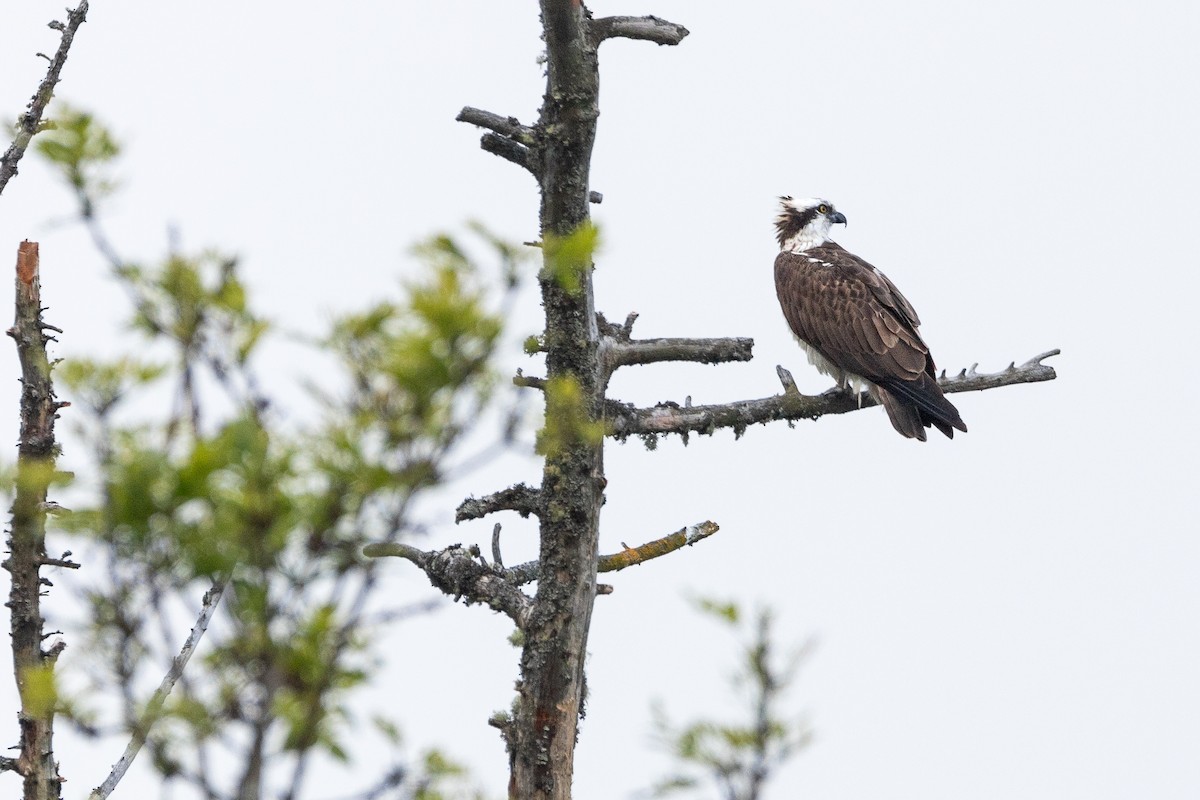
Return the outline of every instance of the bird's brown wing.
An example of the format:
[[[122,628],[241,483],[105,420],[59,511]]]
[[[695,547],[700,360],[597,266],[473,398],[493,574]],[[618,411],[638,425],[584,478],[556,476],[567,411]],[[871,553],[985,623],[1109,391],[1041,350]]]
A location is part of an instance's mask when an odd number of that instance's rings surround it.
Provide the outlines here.
[[[783,312],[793,332],[837,366],[897,395],[896,402],[909,407],[924,427],[934,423],[950,436],[950,428],[966,429],[955,407],[946,400],[937,384],[933,360],[917,329],[919,319],[911,304],[879,270],[832,242],[798,253],[782,252],[775,261],[776,289]],[[894,425],[906,435],[915,436],[911,431],[902,429],[889,403],[885,402]]]

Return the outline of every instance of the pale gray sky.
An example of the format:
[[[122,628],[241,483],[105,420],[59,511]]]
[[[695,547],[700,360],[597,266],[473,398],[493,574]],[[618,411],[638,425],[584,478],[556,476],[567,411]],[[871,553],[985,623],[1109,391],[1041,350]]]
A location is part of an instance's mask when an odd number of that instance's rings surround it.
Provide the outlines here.
[[[789,336],[774,298],[772,223],[777,194],[823,195],[851,220],[837,240],[886,271],[917,307],[940,367],[994,370],[1057,346],[1059,381],[953,397],[971,433],[922,445],[897,436],[879,409],[810,423],[664,443],[652,454],[636,443],[610,447],[602,545],[607,552],[709,518],[723,530],[698,548],[614,577],[615,593],[598,601],[589,650],[589,707],[578,752],[577,798],[628,797],[663,773],[668,762],[650,752],[649,699],[660,697],[677,718],[721,711],[730,659],[722,632],[686,609],[685,591],[775,605],[785,637],[820,641],[791,698],[815,725],[817,741],[773,782],[768,798],[1194,798],[1200,794],[1200,528],[1196,521],[1197,445],[1193,340],[1200,131],[1200,5],[1175,2],[759,2],[595,2],[596,15],[656,13],[693,32],[677,49],[619,40],[602,45],[602,114],[592,171],[605,247],[598,260],[597,305],[613,319],[638,310],[640,335],[754,336],[756,359],[748,365],[639,367],[617,374],[611,394],[641,404],[692,397],[700,404],[776,393],[775,364],[790,366],[804,391],[827,388]],[[127,143],[122,190],[105,222],[122,251],[145,259],[161,253],[168,223],[179,225],[185,245],[238,251],[262,307],[286,328],[317,331],[329,316],[392,291],[413,240],[475,218],[515,241],[536,235],[536,189],[528,175],[477,148],[477,132],[452,118],[466,103],[533,122],[543,89],[536,3],[178,3],[96,0],[67,66],[59,95],[102,116]],[[509,704],[516,665],[504,618],[457,606],[402,627],[388,650],[395,673],[374,702],[395,704],[413,745],[438,743],[469,763],[494,797],[502,796],[507,764],[488,714]],[[67,329],[57,355],[116,351],[123,301],[78,228],[48,225],[71,211],[68,195],[31,159],[0,199],[0,259],[23,238],[40,239],[49,320]],[[4,12],[0,35],[0,116],[14,118],[40,79],[62,1],[38,0]],[[86,744],[64,737],[58,748],[74,797],[99,781],[123,743]],[[479,494],[537,475],[533,462],[515,460],[460,489]],[[486,539],[492,522],[450,528],[451,496],[435,544]],[[409,597],[430,596],[418,571],[398,562],[389,575]],[[513,560],[533,541],[532,523],[505,519]],[[264,369],[275,384],[305,374],[306,363],[281,359]],[[537,299],[530,293],[513,325],[523,333],[539,330]],[[0,364],[15,425],[15,357]],[[536,366],[513,352],[511,368]],[[345,791],[330,774],[327,795]]]

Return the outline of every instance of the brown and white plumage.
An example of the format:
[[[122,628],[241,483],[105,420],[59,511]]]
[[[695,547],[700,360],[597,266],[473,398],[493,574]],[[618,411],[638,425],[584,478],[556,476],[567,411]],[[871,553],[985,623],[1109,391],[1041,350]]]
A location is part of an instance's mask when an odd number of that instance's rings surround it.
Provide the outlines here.
[[[904,436],[924,441],[927,427],[934,426],[952,439],[954,429],[967,430],[957,410],[944,396],[937,383],[934,362],[917,329],[921,322],[912,306],[889,279],[877,269],[828,238],[831,225],[847,219],[825,200],[784,198],[776,225],[781,251],[774,262],[777,293],[786,321],[816,367],[837,380],[840,386],[866,387],[885,409],[895,429]]]

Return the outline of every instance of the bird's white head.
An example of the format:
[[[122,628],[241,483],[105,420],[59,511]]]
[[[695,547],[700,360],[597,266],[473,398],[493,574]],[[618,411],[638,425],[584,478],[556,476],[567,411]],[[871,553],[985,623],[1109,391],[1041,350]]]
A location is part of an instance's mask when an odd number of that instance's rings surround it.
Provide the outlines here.
[[[780,197],[781,207],[780,213],[775,222],[779,244],[782,251],[793,252],[801,252],[829,241],[829,230],[834,223],[846,224],[846,217],[835,209],[832,203],[819,198],[808,198],[794,199],[789,196]]]

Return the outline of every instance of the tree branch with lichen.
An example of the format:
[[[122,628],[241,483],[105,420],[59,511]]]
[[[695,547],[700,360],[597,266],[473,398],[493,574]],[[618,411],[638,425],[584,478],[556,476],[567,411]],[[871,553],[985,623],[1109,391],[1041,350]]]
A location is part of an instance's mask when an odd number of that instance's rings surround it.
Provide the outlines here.
[[[456,511],[455,522],[459,523],[467,520],[478,519],[491,513],[504,510],[516,511],[523,517],[527,517],[531,514],[540,514],[541,493],[536,489],[521,483],[481,498],[469,498],[461,503]]]
[[[601,357],[609,372],[624,366],[641,365],[671,361],[713,364],[732,362],[746,362],[752,359],[753,338],[682,338],[667,337],[652,339],[619,341],[607,338],[603,339],[600,346]]]
[[[434,587],[457,600],[461,599],[468,605],[483,604],[510,617],[519,629],[526,630],[534,601],[522,592],[501,570],[495,570],[485,562],[477,546],[466,547],[456,544],[439,551],[426,551],[398,542],[368,544],[363,551],[367,557],[375,558],[388,556],[399,557],[412,562],[425,573]]]
[[[589,33],[595,47],[608,38],[624,38],[654,42],[660,45],[678,45],[690,33],[684,26],[653,16],[636,17],[632,16],[612,16],[590,20]]]
[[[56,21],[49,23],[50,28],[60,31],[61,37],[59,46],[53,58],[38,54],[49,61],[47,72],[23,114],[18,118],[15,136],[0,161],[0,193],[2,193],[8,182],[18,171],[18,165],[33,137],[44,128],[42,117],[53,95],[78,28],[86,19],[88,8],[88,0],[82,0],[74,10],[69,10],[66,24]]]
[[[721,428],[732,428],[738,436],[751,425],[780,420],[816,419],[822,416],[847,413],[876,405],[876,401],[866,392],[858,394],[835,389],[819,395],[805,395],[797,391],[790,373],[780,367],[780,378],[784,385],[783,393],[765,398],[699,406],[663,403],[651,408],[639,408],[612,400],[607,401],[606,409],[610,435],[622,440],[630,436],[651,436],[693,433],[710,434]],[[1034,357],[1019,366],[1013,363],[1003,370],[993,373],[979,373],[974,366],[950,377],[943,374],[938,383],[945,393],[987,390],[1016,384],[1048,381],[1056,378],[1055,369],[1040,362],[1061,352],[1055,349]]]
[[[399,557],[414,563],[430,577],[431,583],[458,598],[464,598],[467,604],[483,604],[507,614],[520,624],[518,617],[509,611],[514,608],[521,614],[528,613],[524,603],[533,601],[515,588],[539,580],[540,566],[536,560],[505,569],[498,556],[498,544],[493,543],[493,564],[487,565],[477,546],[464,546],[457,544],[439,551],[424,551],[401,542],[370,544],[363,550],[367,557]],[[597,573],[615,572],[667,555],[684,547],[690,547],[718,532],[719,526],[711,521],[704,521],[635,547],[624,545],[620,552],[598,556]],[[499,578],[525,600],[515,599],[509,591],[483,578]]]

